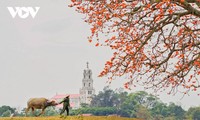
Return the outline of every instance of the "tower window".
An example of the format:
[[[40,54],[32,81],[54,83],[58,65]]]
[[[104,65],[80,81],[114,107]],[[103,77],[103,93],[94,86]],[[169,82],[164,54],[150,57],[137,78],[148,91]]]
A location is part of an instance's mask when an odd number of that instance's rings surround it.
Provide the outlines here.
[[[92,91],[88,91],[88,94],[92,94]]]
[[[84,86],[85,88],[85,84],[84,82]]]
[[[89,82],[89,88],[91,84]]]

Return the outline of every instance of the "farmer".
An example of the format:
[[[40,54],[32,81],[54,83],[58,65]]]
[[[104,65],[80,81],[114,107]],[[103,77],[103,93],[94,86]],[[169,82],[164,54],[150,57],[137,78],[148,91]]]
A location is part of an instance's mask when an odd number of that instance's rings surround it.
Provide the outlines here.
[[[65,111],[66,109],[67,115],[68,117],[69,113],[69,108],[70,106],[69,95],[65,97],[59,104],[63,103],[63,108],[61,112],[60,113],[61,116]]]

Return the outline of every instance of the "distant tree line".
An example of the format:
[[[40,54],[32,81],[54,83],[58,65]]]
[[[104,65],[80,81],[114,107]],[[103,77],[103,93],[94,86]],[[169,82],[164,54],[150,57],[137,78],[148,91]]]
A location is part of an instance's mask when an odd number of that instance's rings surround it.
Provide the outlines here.
[[[24,108],[21,110],[20,111],[15,108],[10,108],[12,107],[4,105],[0,107],[0,117],[5,117],[16,116],[21,117],[25,116],[25,112],[26,108]],[[45,116],[55,116],[59,114],[59,112],[58,114],[59,110],[56,110],[55,107],[48,107],[45,111],[44,117]],[[35,113],[38,114],[40,113],[40,110],[35,110]],[[28,114],[28,116],[33,116],[30,111]]]
[[[198,107],[192,107],[187,110],[187,111],[183,109],[180,105],[177,105],[174,103],[165,104],[157,97],[144,91],[140,91],[133,93],[128,93],[122,89],[113,90],[108,87],[106,87],[96,95],[94,95],[90,105],[86,104],[81,104],[81,108],[77,109],[71,109],[70,111],[70,115],[91,114],[97,116],[117,115],[119,116],[126,117],[139,118],[151,120],[185,120],[183,119],[192,120],[200,120],[200,106]],[[6,117],[10,116],[14,113],[14,116],[24,116],[25,111],[25,107],[22,111],[17,111],[16,108],[12,108],[9,106],[1,106],[0,109],[0,117]],[[54,107],[50,107],[45,110],[45,115],[43,116],[54,116],[58,115],[60,111],[54,108]],[[31,116],[31,113],[28,114]],[[36,111],[36,115],[38,111]]]
[[[184,110],[180,105],[176,105],[175,103],[169,103],[168,105],[164,103],[157,97],[144,91],[140,91],[133,93],[128,93],[121,88],[114,91],[108,87],[106,87],[96,95],[94,95],[90,105],[84,104],[82,104],[80,109],[75,110],[71,110],[71,115],[85,114],[89,113],[95,115],[118,115],[124,117],[140,118],[150,120],[184,120],[184,119],[191,120],[200,120],[200,106],[198,107],[192,107],[188,109],[188,111]]]

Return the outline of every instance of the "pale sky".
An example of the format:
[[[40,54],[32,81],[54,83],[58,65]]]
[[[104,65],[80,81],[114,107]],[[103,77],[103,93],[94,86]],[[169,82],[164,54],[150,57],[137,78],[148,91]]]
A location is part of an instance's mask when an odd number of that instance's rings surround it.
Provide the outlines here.
[[[0,106],[4,105],[8,105],[12,107],[25,107],[28,99],[32,97],[44,97],[49,98],[53,97],[56,93],[61,94],[78,94],[81,87],[81,83],[83,76],[83,71],[86,67],[86,62],[89,61],[89,66],[93,73],[94,85],[97,93],[106,86],[106,78],[97,78],[98,75],[103,68],[106,61],[111,57],[112,53],[109,48],[96,47],[87,41],[87,38],[90,34],[90,26],[83,22],[84,15],[79,14],[72,8],[68,7],[70,0],[0,0],[0,13],[1,17],[0,22]],[[192,106],[196,106],[200,105],[200,98],[196,94],[188,96],[185,96],[182,100],[180,93],[175,96],[169,95],[163,92],[160,96],[161,100],[166,103],[170,102],[170,101],[181,105],[185,108]],[[7,7],[40,7],[40,8],[35,18],[29,17],[26,19],[22,19],[17,16],[13,19],[8,10]],[[125,82],[124,78],[120,78],[111,84],[111,88],[115,89],[116,88],[123,87],[123,83]],[[140,89],[138,88],[128,92],[134,92]]]

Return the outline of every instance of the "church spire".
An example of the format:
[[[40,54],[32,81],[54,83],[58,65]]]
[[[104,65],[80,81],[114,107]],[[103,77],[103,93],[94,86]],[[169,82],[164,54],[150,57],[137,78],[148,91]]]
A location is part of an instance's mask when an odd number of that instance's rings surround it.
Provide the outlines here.
[[[84,69],[83,74],[82,84],[82,88],[80,89],[81,99],[81,103],[85,103],[90,104],[92,98],[92,94],[93,95],[95,94],[95,90],[93,86],[92,71],[93,70],[89,69],[89,62],[86,62],[86,67],[88,68]]]
[[[87,69],[89,69],[89,62],[85,63],[87,64]]]

